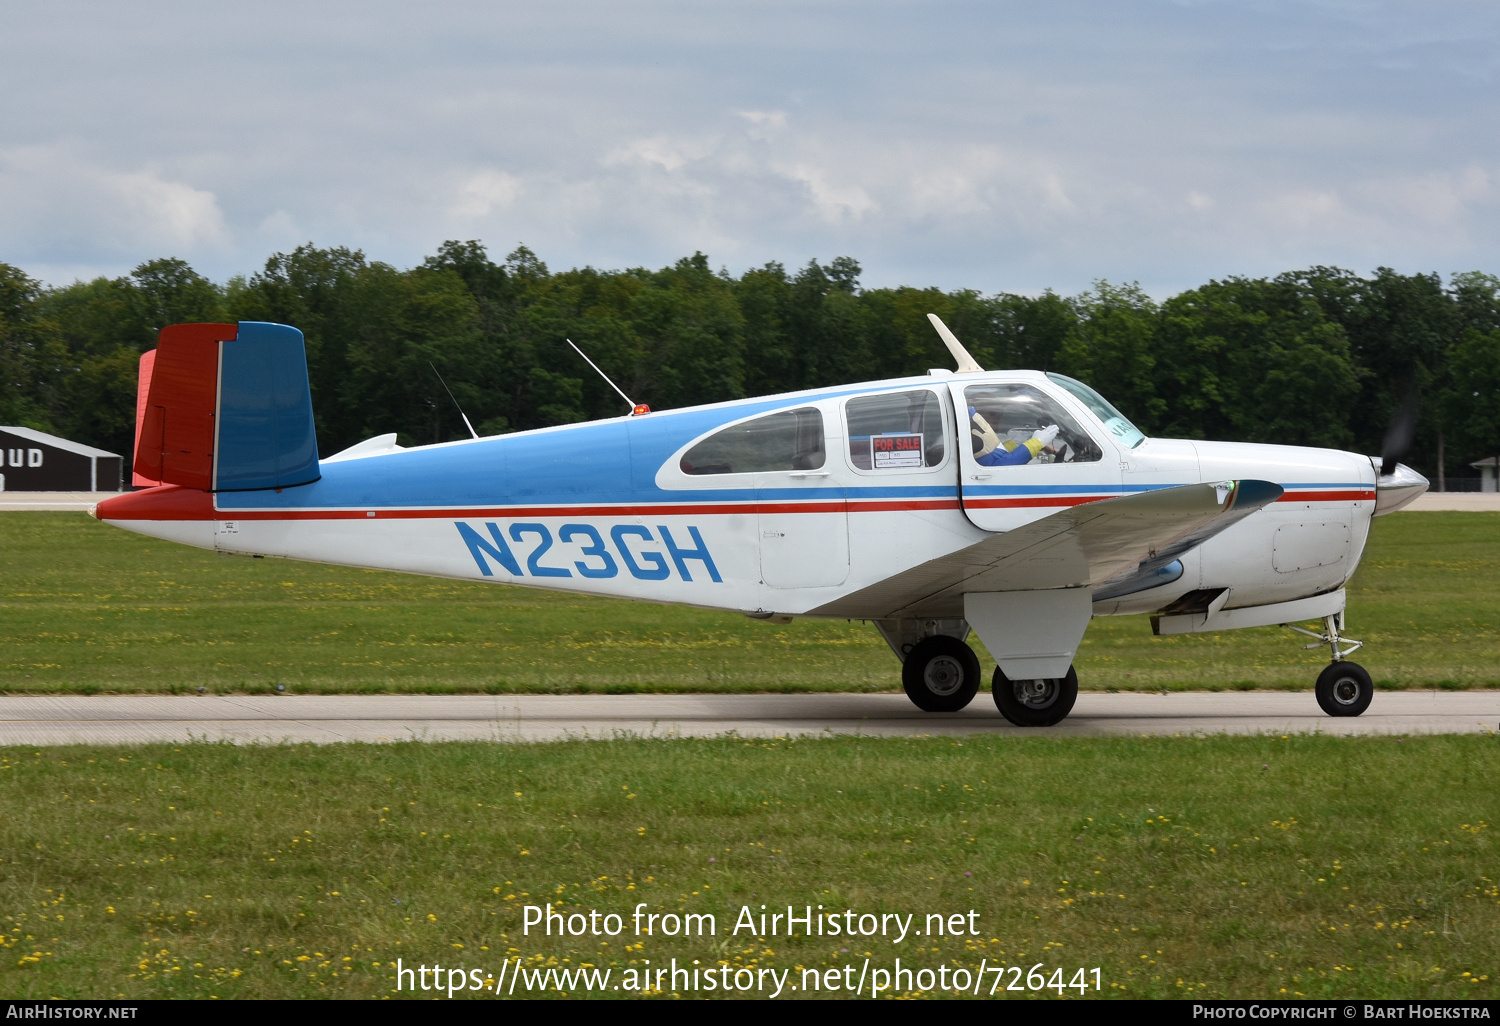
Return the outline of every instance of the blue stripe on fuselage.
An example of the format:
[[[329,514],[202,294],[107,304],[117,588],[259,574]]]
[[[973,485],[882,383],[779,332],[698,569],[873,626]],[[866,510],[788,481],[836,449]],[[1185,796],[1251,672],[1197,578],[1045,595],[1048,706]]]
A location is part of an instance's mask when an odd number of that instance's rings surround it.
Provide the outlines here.
[[[717,502],[763,499],[815,499],[821,489],[816,487],[764,490],[745,488],[668,491],[658,488],[654,480],[661,465],[686,443],[718,427],[761,412],[798,407],[824,398],[883,390],[879,387],[849,389],[603,421],[432,446],[321,465],[322,479],[311,484],[282,490],[220,494],[218,507],[251,510],[298,509],[354,509],[521,506],[661,502]],[[953,497],[957,489],[935,485],[916,488],[847,489],[863,497]]]
[[[659,468],[684,445],[722,425],[779,409],[791,409],[827,398],[938,386],[927,379],[864,385],[595,422],[424,447],[321,465],[322,480],[281,490],[220,493],[217,508],[228,510],[499,508],[510,506],[624,505],[851,500],[957,499],[957,484],[843,486],[779,488],[747,487],[663,490],[654,483]],[[1155,490],[1171,484],[968,485],[963,493],[975,496],[1105,495]],[[1369,487],[1361,484],[1284,484],[1288,490],[1339,487]]]

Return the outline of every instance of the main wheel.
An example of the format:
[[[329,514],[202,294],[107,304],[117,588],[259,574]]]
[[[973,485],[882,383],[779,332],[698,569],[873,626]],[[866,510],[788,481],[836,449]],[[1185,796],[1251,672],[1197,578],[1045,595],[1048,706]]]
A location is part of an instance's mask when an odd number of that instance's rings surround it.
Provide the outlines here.
[[[997,665],[993,676],[992,693],[996,705],[1003,716],[1013,724],[1023,727],[1056,725],[1069,714],[1077,698],[1078,686],[1076,671],[1070,666],[1065,677],[1058,678],[1010,680]]]
[[[1331,716],[1358,716],[1368,708],[1373,697],[1373,682],[1368,672],[1362,667],[1351,662],[1342,661],[1332,663],[1321,672],[1316,683],[1315,692],[1318,703],[1325,713]]]
[[[977,692],[981,677],[980,663],[972,650],[964,641],[945,635],[935,635],[918,642],[906,656],[902,669],[902,680],[906,694],[917,707],[927,712],[955,712],[967,706]]]

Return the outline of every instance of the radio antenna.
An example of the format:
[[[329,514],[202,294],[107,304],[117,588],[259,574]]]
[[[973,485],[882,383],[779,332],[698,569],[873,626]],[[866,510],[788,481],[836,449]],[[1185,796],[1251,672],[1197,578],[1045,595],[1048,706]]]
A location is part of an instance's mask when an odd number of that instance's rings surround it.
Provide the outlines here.
[[[480,437],[473,427],[451,391],[433,363],[429,360],[429,365],[449,396],[453,402],[471,435],[475,440]]]
[[[566,343],[597,372],[604,381],[632,408],[631,416],[643,415],[650,412],[649,406],[645,404],[637,404],[632,400],[569,338],[565,338]]]

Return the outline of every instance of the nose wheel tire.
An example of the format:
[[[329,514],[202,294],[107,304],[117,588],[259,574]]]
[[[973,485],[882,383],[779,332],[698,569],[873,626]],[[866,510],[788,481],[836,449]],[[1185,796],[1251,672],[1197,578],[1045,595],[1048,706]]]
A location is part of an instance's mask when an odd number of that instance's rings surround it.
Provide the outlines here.
[[[977,692],[981,678],[980,664],[972,649],[964,642],[946,635],[935,635],[918,642],[906,656],[902,669],[902,679],[905,692],[917,707],[928,712],[956,712],[967,706]]]
[[[1369,706],[1373,696],[1373,682],[1368,672],[1358,664],[1346,661],[1333,662],[1321,672],[1317,680],[1315,692],[1318,703],[1324,712],[1331,716],[1340,717],[1361,715]]]
[[[1010,722],[1019,727],[1050,726],[1059,723],[1069,714],[1077,698],[1078,686],[1076,671],[1070,666],[1064,678],[1025,679],[1011,680],[997,667],[993,675],[992,694],[999,712]]]

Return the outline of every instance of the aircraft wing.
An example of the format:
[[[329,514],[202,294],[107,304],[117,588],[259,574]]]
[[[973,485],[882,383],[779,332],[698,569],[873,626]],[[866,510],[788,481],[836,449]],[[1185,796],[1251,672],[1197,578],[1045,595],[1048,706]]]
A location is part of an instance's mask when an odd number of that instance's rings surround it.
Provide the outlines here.
[[[922,564],[813,610],[813,614],[873,619],[962,617],[966,593],[1023,591],[1099,585],[1111,580],[1155,571],[1283,494],[1283,488],[1269,481],[1246,481],[1178,486],[1125,495],[1065,509],[1016,530],[993,535],[973,545]]]

